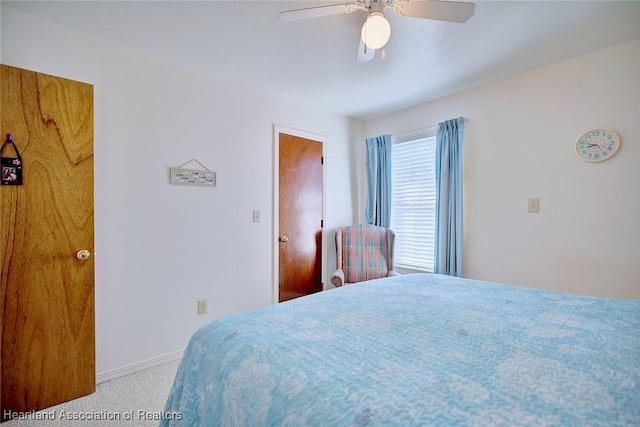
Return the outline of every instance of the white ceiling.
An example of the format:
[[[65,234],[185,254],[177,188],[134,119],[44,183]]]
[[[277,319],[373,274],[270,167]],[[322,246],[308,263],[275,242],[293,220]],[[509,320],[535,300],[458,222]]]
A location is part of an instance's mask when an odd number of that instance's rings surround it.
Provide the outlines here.
[[[337,114],[363,119],[372,117],[500,78],[640,37],[640,1],[476,1],[476,14],[465,25],[395,16],[389,8],[385,12],[392,26],[391,40],[386,47],[386,60],[376,59],[367,63],[358,63],[356,59],[360,29],[365,18],[364,12],[285,23],[278,21],[280,11],[327,4],[350,3],[345,1],[91,1],[3,1],[2,7],[11,7],[127,47],[160,56],[186,65],[198,67],[225,78],[242,80],[246,83]]]

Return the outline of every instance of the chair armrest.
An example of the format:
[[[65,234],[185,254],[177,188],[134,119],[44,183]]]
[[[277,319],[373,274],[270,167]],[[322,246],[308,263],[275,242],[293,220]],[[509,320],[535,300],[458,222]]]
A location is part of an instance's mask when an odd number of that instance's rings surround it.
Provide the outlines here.
[[[345,278],[343,270],[339,269],[332,273],[330,280],[333,285],[337,287],[339,287],[343,285],[345,281]]]

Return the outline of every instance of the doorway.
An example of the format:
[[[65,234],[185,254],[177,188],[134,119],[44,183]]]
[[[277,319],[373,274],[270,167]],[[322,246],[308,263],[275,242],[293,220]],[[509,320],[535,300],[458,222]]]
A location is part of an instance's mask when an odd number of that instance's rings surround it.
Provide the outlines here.
[[[9,412],[25,412],[41,409],[95,392],[95,330],[93,245],[94,241],[93,158],[93,85],[7,66],[0,65],[0,129],[3,139],[11,132],[22,157],[23,185],[0,185],[0,355],[0,401],[3,420]]]
[[[274,301],[281,302],[323,290],[324,264],[323,260],[324,196],[324,138],[304,132],[277,126],[275,130],[274,145],[276,163],[274,177],[274,224],[276,247],[274,251],[277,258],[274,285],[275,290]]]

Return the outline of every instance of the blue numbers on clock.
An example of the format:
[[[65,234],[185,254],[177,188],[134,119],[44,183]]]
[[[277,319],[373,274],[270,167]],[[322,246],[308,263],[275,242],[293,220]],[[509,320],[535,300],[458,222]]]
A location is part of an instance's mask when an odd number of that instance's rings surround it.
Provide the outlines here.
[[[619,148],[620,142],[619,136],[614,132],[607,129],[594,129],[585,133],[575,142],[575,153],[584,160],[596,162],[610,158],[616,153]]]

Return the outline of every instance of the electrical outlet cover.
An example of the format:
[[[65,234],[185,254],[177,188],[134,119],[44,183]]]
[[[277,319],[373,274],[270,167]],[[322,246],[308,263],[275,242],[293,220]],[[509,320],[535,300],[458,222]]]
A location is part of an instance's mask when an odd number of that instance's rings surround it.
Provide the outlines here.
[[[200,314],[206,314],[207,312],[207,300],[205,299],[203,300],[198,300],[197,309],[197,313]]]

